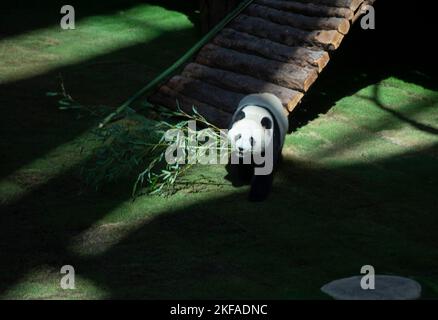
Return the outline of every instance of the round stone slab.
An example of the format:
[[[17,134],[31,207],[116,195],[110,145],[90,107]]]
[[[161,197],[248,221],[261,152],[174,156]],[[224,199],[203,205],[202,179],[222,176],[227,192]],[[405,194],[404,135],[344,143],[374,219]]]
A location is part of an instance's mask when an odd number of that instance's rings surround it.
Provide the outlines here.
[[[375,278],[375,290],[363,290],[360,285],[362,276],[356,276],[333,281],[323,286],[320,290],[336,300],[414,300],[420,298],[421,294],[421,287],[419,283],[410,279],[396,276],[376,275]]]

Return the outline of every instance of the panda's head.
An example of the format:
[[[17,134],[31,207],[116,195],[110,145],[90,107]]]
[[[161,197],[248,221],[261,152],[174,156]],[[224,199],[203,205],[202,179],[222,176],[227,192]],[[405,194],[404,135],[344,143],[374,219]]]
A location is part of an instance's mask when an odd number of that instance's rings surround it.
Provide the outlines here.
[[[232,125],[228,133],[228,137],[231,143],[232,149],[241,157],[251,154],[260,154],[264,153],[266,147],[272,142],[274,129],[274,121],[270,112],[263,107],[253,106],[246,106],[238,112],[238,114],[234,117]]]

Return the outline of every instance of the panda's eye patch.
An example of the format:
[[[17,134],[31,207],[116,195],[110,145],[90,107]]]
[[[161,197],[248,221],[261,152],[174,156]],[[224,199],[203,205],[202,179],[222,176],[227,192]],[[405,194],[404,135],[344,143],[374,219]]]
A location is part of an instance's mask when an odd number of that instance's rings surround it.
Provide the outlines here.
[[[250,140],[250,145],[253,147],[255,143],[255,141],[253,137],[251,137]]]
[[[264,117],[261,121],[261,125],[266,129],[268,130],[272,128],[272,122],[268,117]]]
[[[236,141],[240,139],[241,139],[242,135],[241,134],[237,134],[239,135],[235,136],[235,141]]]
[[[245,113],[242,111],[240,111],[236,116],[235,120],[236,122],[241,120],[245,118]]]

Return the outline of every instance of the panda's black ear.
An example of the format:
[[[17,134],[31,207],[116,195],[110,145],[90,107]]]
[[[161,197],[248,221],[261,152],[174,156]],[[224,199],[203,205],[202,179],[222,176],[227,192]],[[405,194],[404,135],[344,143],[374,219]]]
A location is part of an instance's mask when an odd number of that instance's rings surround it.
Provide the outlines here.
[[[261,121],[261,125],[266,129],[268,130],[272,128],[272,122],[270,118],[266,117],[264,117]]]
[[[242,111],[241,111],[236,115],[235,120],[235,122],[239,121],[245,118],[245,113]]]

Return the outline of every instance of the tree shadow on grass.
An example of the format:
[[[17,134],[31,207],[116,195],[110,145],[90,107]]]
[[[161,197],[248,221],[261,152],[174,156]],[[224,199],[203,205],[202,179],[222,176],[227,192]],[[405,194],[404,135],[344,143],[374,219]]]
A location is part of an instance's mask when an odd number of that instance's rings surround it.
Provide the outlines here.
[[[2,212],[0,216],[1,250],[1,278],[0,291],[4,292],[36,266],[49,264],[53,261],[69,260],[65,249],[71,235],[86,229],[114,208],[130,197],[131,180],[115,185],[111,191],[87,195],[77,195],[81,186],[76,178],[86,159],[79,163],[71,163],[71,154],[50,153],[70,143],[96,126],[101,119],[89,116],[75,121],[76,112],[58,110],[57,100],[46,96],[47,91],[60,91],[60,74],[62,75],[65,87],[76,100],[85,105],[116,107],[188,49],[197,38],[198,31],[190,28],[162,33],[152,41],[134,45],[102,54],[93,59],[89,59],[21,80],[0,85],[0,104],[3,114],[0,121],[2,158],[0,169],[0,179],[8,180],[23,187],[22,194],[5,204],[1,203]],[[44,176],[51,161],[56,162],[52,165],[62,169],[50,178]],[[72,146],[68,152],[81,153],[81,140],[77,140],[77,151]],[[47,162],[42,165],[34,163],[41,160]],[[27,166],[25,174],[19,172]],[[142,23],[142,21],[128,21],[132,23]]]
[[[72,236],[77,233],[87,229],[97,221],[130,197],[129,188],[119,188],[115,185],[111,185],[111,189],[102,190],[98,193],[90,192],[83,194],[78,193],[84,183],[77,177],[82,163],[60,174],[54,178],[21,196],[20,198],[8,205],[2,205],[2,213],[0,217],[0,259],[1,263],[0,292],[3,293],[21,278],[31,271],[38,267],[46,265],[56,265],[59,272],[58,264],[67,264],[71,257],[66,249]],[[126,186],[133,181],[125,181]]]
[[[437,297],[438,293],[433,284],[438,281],[437,264],[438,251],[436,247],[438,220],[435,209],[438,204],[434,192],[438,184],[437,176],[431,175],[437,168],[438,143],[432,143],[415,149],[397,146],[399,152],[395,154],[388,149],[390,155],[371,160],[367,157],[325,165],[316,163],[322,159],[329,159],[350,149],[359,149],[371,137],[351,128],[347,134],[358,135],[351,143],[348,136],[339,137],[339,144],[315,150],[307,160],[287,156],[277,173],[273,193],[267,202],[253,204],[247,201],[247,190],[221,196],[216,191],[212,199],[198,202],[190,206],[169,211],[152,220],[139,221],[135,230],[106,251],[79,258],[75,263],[81,266],[84,276],[98,286],[108,289],[108,298],[182,299],[193,298],[215,299],[238,298],[244,299],[277,298],[283,299],[304,298],[325,298],[319,290],[322,285],[334,279],[359,274],[362,265],[372,264],[380,274],[392,274],[413,277],[423,285],[423,298]],[[388,114],[370,125],[376,132],[392,129],[394,114]],[[411,116],[426,111],[426,104],[419,104],[412,108]],[[357,151],[361,154],[374,151],[364,149]],[[404,123],[404,119],[396,117],[395,121]],[[105,238],[103,231],[97,238]],[[88,240],[81,245],[89,246]],[[117,228],[110,231],[117,233]]]
[[[2,267],[0,292],[5,292],[36,267],[44,266],[56,275],[63,264],[72,264],[82,280],[89,280],[109,298],[143,298],[147,299],[170,298],[282,298],[325,298],[318,290],[325,283],[336,278],[358,274],[362,265],[372,264],[378,272],[415,277],[425,286],[425,297],[436,297],[438,293],[426,284],[437,282],[438,252],[436,247],[438,218],[434,211],[438,203],[434,192],[438,183],[437,177],[429,173],[436,171],[437,143],[413,150],[404,147],[402,152],[374,160],[345,161],[337,165],[323,165],[315,163],[311,159],[327,159],[343,152],[345,148],[360,148],[361,142],[370,138],[362,136],[350,143],[342,136],[339,144],[313,152],[308,160],[287,156],[277,174],[273,192],[268,201],[261,203],[247,203],[247,190],[227,189],[222,196],[219,189],[212,192],[210,197],[182,207],[175,207],[153,217],[94,227],[110,211],[129,198],[127,192],[119,192],[126,182],[119,182],[117,187],[107,189],[107,193],[75,196],[78,185],[72,178],[76,169],[59,176],[25,196],[5,210],[0,219],[1,255]],[[389,115],[374,124],[376,130],[387,128]],[[146,205],[144,217],[150,216]],[[418,105],[416,113],[425,109]],[[80,292],[82,281],[77,284]]]
[[[65,1],[55,0],[47,0],[43,2],[35,3],[29,3],[29,1],[18,0],[13,2],[7,1],[0,4],[0,38],[14,36],[38,29],[60,24],[61,16],[60,11],[61,7],[66,5]],[[108,0],[103,3],[99,1],[72,0],[67,3],[74,7],[77,21],[91,16],[113,14],[120,11],[126,10],[135,6],[147,4],[160,6],[169,10],[180,12],[184,14],[197,26],[199,26],[199,18],[197,12],[198,8],[198,4],[196,0],[183,1],[161,0]]]
[[[305,298],[325,298],[318,290],[325,283],[336,278],[358,274],[362,265],[371,264],[381,273],[398,274],[421,279],[438,279],[437,268],[436,229],[438,222],[434,209],[437,204],[432,192],[438,182],[435,177],[427,177],[427,169],[434,169],[434,159],[424,159],[424,155],[437,151],[437,144],[425,149],[384,159],[376,163],[349,165],[334,169],[315,168],[293,160],[286,160],[278,173],[273,194],[267,202],[255,204],[246,201],[246,192],[238,191],[163,213],[153,220],[135,221],[135,231],[124,233],[125,225],[114,224],[107,228],[98,228],[81,244],[91,252],[100,246],[106,246],[105,240],[121,233],[123,237],[105,251],[87,256],[77,256],[71,249],[72,240],[127,198],[113,190],[99,206],[92,203],[101,197],[83,196],[79,204],[74,196],[76,185],[65,186],[62,175],[2,214],[1,222],[2,256],[1,293],[29,272],[42,265],[57,273],[61,265],[72,264],[81,278],[91,280],[96,287],[104,290],[107,298],[181,299],[194,298],[278,298],[282,299]],[[427,160],[428,166],[416,169],[411,167],[411,163],[421,159],[422,164]],[[426,297],[435,297],[438,293],[425,286]],[[409,173],[381,168],[409,168]],[[31,213],[21,209],[34,206]],[[82,290],[80,280],[76,289]]]
[[[91,128],[95,128],[101,118],[87,116],[76,121],[74,111],[60,111],[58,103],[59,98],[46,96],[47,92],[60,92],[61,76],[68,94],[81,104],[87,106],[105,106],[109,108],[116,108],[143,86],[187,50],[197,38],[193,29],[186,29],[172,32],[164,32],[157,38],[151,41],[116,50],[82,62],[58,68],[46,73],[10,83],[0,85],[0,104],[3,115],[0,121],[2,139],[1,143],[2,157],[0,171],[0,178],[10,175],[15,171],[34,160],[42,157],[57,147],[70,142]],[[176,49],[175,44],[180,44]],[[180,39],[186,39],[185,43]]]
[[[100,287],[107,289],[108,298],[183,299],[261,299],[326,298],[318,289],[324,284],[334,279],[359,274],[362,265],[373,265],[379,274],[391,274],[412,277],[423,284],[423,298],[436,298],[438,294],[436,290],[438,260],[437,237],[438,217],[435,213],[437,204],[435,193],[438,183],[438,177],[432,174],[437,168],[438,145],[436,141],[413,148],[401,145],[379,135],[381,131],[395,129],[406,120],[389,112],[371,123],[364,124],[370,131],[366,134],[353,126],[332,145],[315,149],[305,159],[296,157],[286,149],[286,156],[276,176],[273,192],[268,200],[262,203],[248,203],[246,189],[222,196],[217,192],[212,193],[212,199],[200,201],[187,207],[171,209],[152,220],[138,221],[137,228],[105,251],[78,258],[75,262],[84,271],[82,275]],[[410,107],[409,117],[420,115],[428,109],[431,101],[421,101]],[[386,149],[363,147],[369,139],[380,140]],[[356,151],[356,158],[350,160],[339,155]],[[86,239],[81,245],[86,247],[93,243]],[[105,239],[105,231],[95,237]],[[380,157],[376,158],[376,151],[380,151]],[[117,227],[109,232],[117,233]],[[335,161],[326,160],[341,157]],[[417,130],[423,132],[421,125]]]
[[[427,133],[435,135],[438,135],[438,129],[432,126],[421,123],[406,116],[400,112],[398,112],[385,105],[381,100],[382,95],[380,92],[380,85],[375,85],[373,91],[374,89],[374,96],[371,100],[375,104],[382,110],[383,110],[390,114],[394,117],[408,124],[414,128]],[[413,106],[412,110],[415,110]],[[413,113],[413,111],[410,112]]]
[[[359,274],[361,266],[368,264],[375,266],[377,272],[410,276],[420,280],[429,276],[438,281],[437,264],[438,251],[436,247],[438,219],[434,213],[436,204],[432,190],[438,184],[435,176],[425,181],[425,172],[411,167],[412,159],[424,159],[424,155],[437,151],[437,144],[418,152],[408,152],[373,163],[346,165],[335,169],[313,168],[287,159],[278,174],[273,193],[268,201],[257,204],[246,202],[246,192],[239,192],[196,203],[190,206],[165,213],[150,221],[137,222],[141,226],[105,252],[72,260],[82,275],[107,291],[108,298],[181,299],[197,299],[324,298],[319,289],[322,285],[336,278]],[[103,230],[94,239],[105,239],[105,232],[118,233],[118,228]],[[409,169],[409,173],[395,170],[381,170],[393,167]],[[427,159],[430,170],[436,169],[432,159]],[[438,293],[425,288],[426,298],[428,291],[434,298]]]

